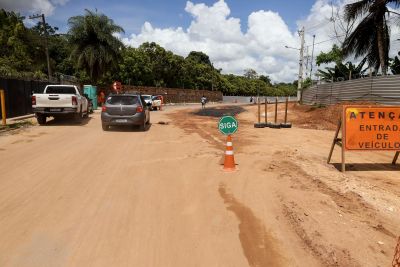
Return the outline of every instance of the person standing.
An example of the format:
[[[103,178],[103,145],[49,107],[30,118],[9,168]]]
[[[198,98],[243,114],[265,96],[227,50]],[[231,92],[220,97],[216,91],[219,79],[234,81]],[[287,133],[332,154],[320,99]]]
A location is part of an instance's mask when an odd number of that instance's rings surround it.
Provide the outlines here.
[[[207,98],[203,95],[201,99],[202,109],[204,109],[207,101]]]

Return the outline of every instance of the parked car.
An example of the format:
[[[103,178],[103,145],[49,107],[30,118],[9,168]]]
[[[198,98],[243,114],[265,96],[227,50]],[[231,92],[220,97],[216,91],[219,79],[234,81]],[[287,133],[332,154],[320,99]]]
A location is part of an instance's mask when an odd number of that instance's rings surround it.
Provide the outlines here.
[[[142,96],[144,100],[148,105],[149,102],[152,106],[152,96],[150,95],[142,95]]]
[[[68,116],[74,117],[79,120],[89,115],[88,106],[88,101],[80,92],[77,86],[71,85],[47,85],[45,88],[43,93],[39,94],[32,94],[32,108],[35,115],[39,124],[42,125],[46,124],[47,117],[52,117],[56,118],[64,116]]]
[[[154,95],[151,97],[152,101],[152,110],[161,110],[162,100],[161,101],[161,96],[159,95]]]
[[[142,131],[146,131],[146,125],[150,123],[150,114],[149,110],[151,106],[151,103],[146,103],[144,97],[139,94],[135,93],[127,93],[123,94],[112,94],[107,97],[105,103],[102,107],[102,111],[101,115],[102,125],[103,130],[107,131],[109,128],[109,126],[118,126],[122,125],[135,126],[139,126]]]

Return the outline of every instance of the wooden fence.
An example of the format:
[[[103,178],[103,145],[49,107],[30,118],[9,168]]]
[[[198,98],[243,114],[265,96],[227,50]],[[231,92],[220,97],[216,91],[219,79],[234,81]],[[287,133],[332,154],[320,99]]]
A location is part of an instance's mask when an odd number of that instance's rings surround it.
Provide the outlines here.
[[[121,89],[125,92],[140,92],[141,94],[158,95],[163,95],[165,103],[195,103],[200,102],[201,97],[204,95],[209,101],[214,102],[219,102],[223,100],[223,96],[221,92],[217,91],[200,90],[188,89],[166,88],[158,87],[147,87],[135,86],[123,85]],[[110,90],[105,90],[101,88],[100,90],[108,91]]]

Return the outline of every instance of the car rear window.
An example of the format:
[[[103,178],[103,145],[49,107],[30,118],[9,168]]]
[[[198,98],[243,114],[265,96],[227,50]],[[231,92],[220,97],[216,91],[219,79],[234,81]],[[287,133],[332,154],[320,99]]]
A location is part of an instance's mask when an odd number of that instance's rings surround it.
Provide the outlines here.
[[[111,105],[133,105],[138,104],[138,97],[136,96],[110,96],[109,98],[108,96],[106,103],[110,104]]]
[[[49,94],[76,94],[76,91],[74,87],[68,86],[48,86],[46,90],[46,93]]]
[[[159,97],[160,96],[152,96],[152,100],[160,100]]]

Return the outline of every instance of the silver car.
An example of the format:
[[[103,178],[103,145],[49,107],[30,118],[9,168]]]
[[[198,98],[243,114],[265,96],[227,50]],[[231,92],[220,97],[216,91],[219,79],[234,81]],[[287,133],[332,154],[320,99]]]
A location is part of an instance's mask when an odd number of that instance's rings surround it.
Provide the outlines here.
[[[102,109],[101,117],[103,130],[107,131],[109,128],[109,126],[119,126],[123,125],[134,126],[139,126],[142,131],[146,131],[146,125],[150,123],[150,115],[149,108],[152,104],[148,105],[140,94],[127,93],[125,94],[112,94],[108,96]]]

